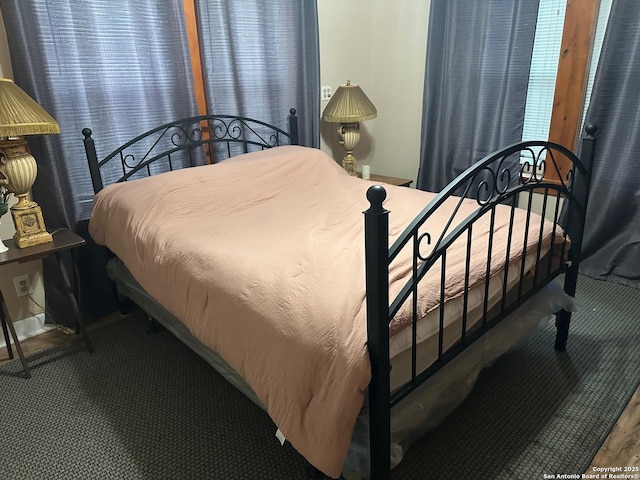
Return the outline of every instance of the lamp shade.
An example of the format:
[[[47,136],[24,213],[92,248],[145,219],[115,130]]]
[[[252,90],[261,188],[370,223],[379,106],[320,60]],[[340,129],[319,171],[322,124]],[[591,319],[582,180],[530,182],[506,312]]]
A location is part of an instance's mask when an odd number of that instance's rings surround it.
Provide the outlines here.
[[[54,118],[50,115],[27,94],[11,80],[6,78],[0,78],[0,137],[18,137],[28,135],[60,133],[60,127]]]
[[[371,119],[376,118],[377,114],[376,108],[358,85],[347,81],[347,85],[341,85],[336,91],[324,109],[322,118],[324,121],[338,123],[354,123]]]

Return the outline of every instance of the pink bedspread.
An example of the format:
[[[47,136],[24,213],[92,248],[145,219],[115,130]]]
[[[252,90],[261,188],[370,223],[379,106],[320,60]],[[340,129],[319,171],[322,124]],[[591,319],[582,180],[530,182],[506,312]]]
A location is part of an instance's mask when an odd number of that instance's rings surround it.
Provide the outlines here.
[[[238,374],[244,378],[265,405],[271,418],[295,448],[320,470],[336,478],[340,474],[349,446],[353,428],[371,377],[366,344],[363,221],[362,212],[369,207],[364,193],[372,183],[349,176],[322,151],[301,147],[281,147],[240,156],[215,165],[186,169],[104,188],[96,197],[89,230],[96,242],[107,246],[122,260],[140,284],[169,311],[183,321],[197,339],[220,354]],[[385,207],[390,210],[391,242],[434,195],[403,187],[385,186],[388,192]],[[448,297],[461,295],[464,284],[453,270],[463,271],[467,245],[463,242],[448,251]],[[439,271],[425,280],[419,303],[421,315],[437,307],[439,300]],[[391,265],[391,294],[400,290],[412,263],[405,254]],[[504,262],[507,214],[504,221],[497,220],[494,248],[495,270]],[[475,227],[473,248],[486,252],[487,234]],[[482,278],[486,267],[486,253],[471,270],[472,280]],[[514,259],[522,249],[523,235],[515,234],[511,250]],[[393,322],[392,331],[397,331],[410,319],[402,311]],[[434,240],[439,233],[436,219],[426,225]],[[536,244],[539,230],[532,227],[527,244]],[[471,200],[462,208],[467,213],[478,206]],[[518,215],[516,220],[521,224],[525,217]],[[441,217],[449,218],[445,207]]]

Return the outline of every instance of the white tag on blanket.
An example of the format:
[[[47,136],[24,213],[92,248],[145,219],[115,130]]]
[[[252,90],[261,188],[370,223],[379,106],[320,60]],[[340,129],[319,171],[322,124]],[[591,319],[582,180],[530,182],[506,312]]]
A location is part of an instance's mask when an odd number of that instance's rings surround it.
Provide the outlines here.
[[[286,439],[282,432],[281,432],[279,428],[278,428],[275,435],[281,444],[281,446],[283,446],[286,440]]]

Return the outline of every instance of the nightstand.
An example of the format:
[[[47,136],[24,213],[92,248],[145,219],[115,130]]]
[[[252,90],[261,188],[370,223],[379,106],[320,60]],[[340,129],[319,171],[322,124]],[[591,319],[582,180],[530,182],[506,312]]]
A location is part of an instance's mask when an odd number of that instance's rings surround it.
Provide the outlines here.
[[[53,233],[53,242],[46,243],[24,248],[18,248],[12,240],[5,241],[8,248],[6,252],[0,254],[0,266],[13,263],[22,263],[46,257],[52,254],[56,257],[57,264],[66,288],[75,317],[77,329],[84,341],[89,352],[93,352],[93,347],[87,332],[83,317],[80,311],[77,300],[77,286],[78,282],[76,270],[75,249],[85,244],[85,240],[66,228]],[[32,355],[25,357],[3,297],[0,290],[0,321],[7,347],[9,358],[13,358],[10,335],[13,340],[13,344],[21,361],[25,378],[30,378],[31,374],[28,362],[35,360],[45,355],[69,346],[70,342],[50,348]],[[72,255],[73,277],[69,277],[60,253],[68,250]]]
[[[375,174],[371,174],[369,180],[375,182],[379,182],[388,184],[392,185],[409,187],[413,181],[409,179],[380,175]],[[361,172],[358,172],[358,177],[361,178]]]

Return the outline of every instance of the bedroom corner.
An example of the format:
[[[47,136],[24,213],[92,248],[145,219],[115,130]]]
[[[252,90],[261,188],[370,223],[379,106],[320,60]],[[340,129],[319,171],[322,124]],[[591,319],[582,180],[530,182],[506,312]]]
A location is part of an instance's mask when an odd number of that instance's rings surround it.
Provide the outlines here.
[[[361,86],[378,110],[377,118],[360,123],[361,139],[354,152],[360,170],[365,163],[371,166],[371,173],[411,179],[415,182],[420,156],[420,136],[426,44],[430,2],[415,2],[408,0],[385,2],[324,0],[318,3],[321,85],[331,86],[333,92],[348,80]],[[336,124],[321,122],[321,149],[339,162],[345,150],[339,143]],[[325,108],[328,101],[321,101],[321,111]]]
[[[42,279],[42,268],[41,259],[23,264],[8,264],[0,267],[0,287],[8,309],[10,316],[16,320],[15,325],[17,334],[21,340],[42,333],[48,329],[44,324],[44,312],[35,302],[44,307],[44,289]],[[0,10],[0,78],[13,78],[11,62],[2,12]],[[21,275],[28,275],[33,288],[33,293],[29,296],[18,297],[13,282],[13,278]],[[0,238],[4,240],[11,238],[15,231],[10,215],[6,214],[0,218]],[[17,201],[13,196],[10,200],[10,206]],[[5,345],[4,340],[0,339],[0,347]]]
[[[640,191],[639,177],[613,188],[607,174],[634,170],[633,141],[612,141],[611,97],[626,100],[620,116],[637,118],[637,149],[640,153],[640,114],[617,65],[640,65],[626,45],[640,45],[640,3],[617,2],[611,22],[594,22],[595,9],[613,0],[558,0],[423,0],[310,0],[252,0],[88,1],[0,0],[0,77],[44,97],[37,101],[60,123],[61,133],[32,142],[41,180],[28,195],[39,201],[55,242],[23,249],[14,247],[12,214],[0,217],[0,237],[9,247],[0,256],[0,391],[0,423],[9,426],[0,440],[0,478],[120,478],[418,480],[425,478],[592,478],[620,467],[640,473],[640,289],[599,279],[582,271],[594,249],[633,252],[638,208],[608,208]],[[578,146],[543,132],[527,138],[522,124],[533,66],[535,39],[547,23],[558,24],[556,55],[599,73],[589,112],[574,124],[589,123]],[[581,48],[564,52],[562,39],[610,23],[603,62],[583,59]],[[361,86],[376,113],[354,107],[330,114],[348,80]],[[618,272],[640,272],[630,254]],[[363,135],[349,152],[349,128]],[[634,17],[635,34],[617,26]],[[570,96],[592,97],[571,83]],[[1,151],[3,173],[13,153]],[[21,133],[3,132],[4,144]]]

